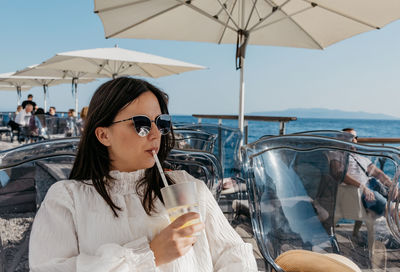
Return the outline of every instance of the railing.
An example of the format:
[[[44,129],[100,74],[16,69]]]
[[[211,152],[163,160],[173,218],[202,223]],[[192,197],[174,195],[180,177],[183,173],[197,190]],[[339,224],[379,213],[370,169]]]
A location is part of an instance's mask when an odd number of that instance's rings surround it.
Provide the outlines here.
[[[263,116],[259,116],[245,115],[244,118],[244,136],[245,144],[249,143],[247,142],[248,137],[248,121],[252,121],[275,122],[280,122],[279,135],[284,135],[285,133],[286,123],[292,121],[296,121],[298,117],[279,117]],[[196,118],[198,118],[198,123],[202,123],[202,118],[211,119],[218,119],[218,123],[222,125],[222,119],[231,120],[237,120],[239,116],[235,115],[213,115],[193,114],[192,116]]]
[[[358,143],[367,144],[379,144],[383,145],[388,144],[400,144],[400,138],[375,138],[366,137],[362,138],[358,138]]]

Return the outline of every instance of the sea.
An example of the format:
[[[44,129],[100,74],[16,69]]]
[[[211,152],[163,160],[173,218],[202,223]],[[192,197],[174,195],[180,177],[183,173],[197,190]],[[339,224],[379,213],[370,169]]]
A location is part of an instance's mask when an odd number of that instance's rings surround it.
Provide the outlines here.
[[[400,138],[400,120],[379,120],[357,119],[329,119],[307,118],[298,118],[297,120],[286,123],[286,134],[302,132],[302,131],[323,130],[341,130],[350,127],[355,129],[359,137],[371,137],[394,138]],[[265,135],[279,135],[279,122],[271,122],[249,121],[248,124],[248,143],[255,141]],[[179,122],[196,123],[198,122],[197,118],[187,115],[173,115],[173,122]],[[230,127],[238,128],[238,120],[223,120],[222,125]],[[218,119],[207,119],[203,118],[201,122],[206,123],[218,124]]]

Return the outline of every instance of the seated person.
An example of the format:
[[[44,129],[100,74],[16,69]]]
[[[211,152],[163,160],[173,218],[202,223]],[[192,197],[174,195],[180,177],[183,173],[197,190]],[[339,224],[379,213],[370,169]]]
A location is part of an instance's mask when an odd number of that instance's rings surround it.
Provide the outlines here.
[[[30,117],[34,108],[34,104],[32,102],[28,101],[27,102],[24,109],[18,113],[15,118],[15,122],[22,126],[28,126]]]
[[[344,183],[361,188],[362,192],[362,201],[365,208],[373,211],[378,215],[384,215],[387,201],[388,189],[392,183],[389,177],[372,163],[368,158],[357,154],[350,154],[348,164],[348,170],[346,175],[344,178]],[[346,128],[342,130],[353,135],[353,142],[357,144],[357,134],[355,130],[351,128]]]

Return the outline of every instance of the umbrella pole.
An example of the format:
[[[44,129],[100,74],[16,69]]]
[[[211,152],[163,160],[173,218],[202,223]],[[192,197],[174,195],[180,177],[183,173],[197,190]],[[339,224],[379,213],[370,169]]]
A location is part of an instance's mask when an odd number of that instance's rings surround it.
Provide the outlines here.
[[[244,72],[244,58],[245,57],[241,56],[241,61],[242,65],[240,69],[240,86],[239,105],[239,112],[238,123],[239,129],[243,135],[244,129],[244,101],[245,91]]]
[[[74,83],[75,87],[74,90],[75,88],[75,114],[78,114],[78,88],[77,90],[78,81],[77,83],[78,79],[76,79]]]
[[[20,102],[21,98],[21,86],[17,86],[16,89],[17,87],[17,105],[21,105],[21,100]]]
[[[46,99],[47,93],[47,85],[45,84],[43,85],[44,97],[44,110],[46,113],[47,105],[47,97]]]

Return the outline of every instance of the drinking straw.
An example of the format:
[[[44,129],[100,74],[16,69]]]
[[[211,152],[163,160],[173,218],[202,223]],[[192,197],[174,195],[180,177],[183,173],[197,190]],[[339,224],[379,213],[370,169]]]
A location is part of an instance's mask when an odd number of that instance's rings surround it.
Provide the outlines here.
[[[165,175],[163,171],[160,163],[157,156],[156,152],[153,150],[152,152],[160,174],[163,181],[165,187],[168,187],[168,185]]]

